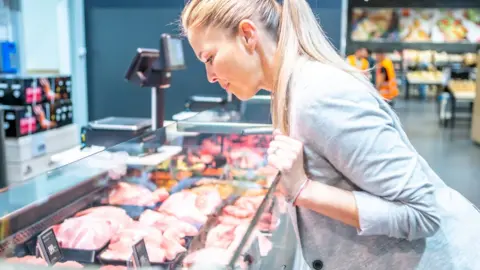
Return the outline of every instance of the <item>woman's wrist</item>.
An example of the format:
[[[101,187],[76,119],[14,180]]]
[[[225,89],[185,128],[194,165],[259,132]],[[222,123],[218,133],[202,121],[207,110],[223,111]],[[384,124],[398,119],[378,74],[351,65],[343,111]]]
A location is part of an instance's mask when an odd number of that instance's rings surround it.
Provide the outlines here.
[[[308,187],[308,186],[311,181],[310,179],[306,178],[305,179],[299,188],[296,194],[294,194],[294,196],[291,201],[292,205],[297,206],[297,205],[301,204],[301,202],[305,200],[305,191]]]

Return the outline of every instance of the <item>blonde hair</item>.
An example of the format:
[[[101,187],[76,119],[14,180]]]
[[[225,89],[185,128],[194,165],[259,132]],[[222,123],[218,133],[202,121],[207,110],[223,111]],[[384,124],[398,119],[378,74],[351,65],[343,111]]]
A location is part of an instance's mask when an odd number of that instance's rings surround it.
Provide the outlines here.
[[[294,70],[297,59],[301,54],[317,61],[334,66],[351,74],[363,82],[369,84],[367,78],[355,68],[349,65],[337,52],[326,37],[313,12],[306,0],[284,0],[282,6],[274,0],[190,0],[182,12],[181,23],[185,34],[189,28],[202,27],[217,27],[228,30],[233,34],[237,33],[240,22],[246,18],[262,24],[277,42],[277,48],[275,58],[276,68],[275,75],[275,89],[272,89],[272,104],[271,109],[273,125],[285,134],[289,134],[289,82]]]

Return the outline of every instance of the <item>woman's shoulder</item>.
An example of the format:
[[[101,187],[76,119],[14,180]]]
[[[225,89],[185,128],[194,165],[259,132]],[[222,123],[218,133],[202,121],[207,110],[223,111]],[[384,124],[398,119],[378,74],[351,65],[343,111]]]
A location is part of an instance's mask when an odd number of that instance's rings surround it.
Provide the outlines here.
[[[292,82],[290,90],[290,95],[293,106],[298,105],[305,108],[309,105],[317,105],[327,100],[332,101],[345,102],[366,103],[377,104],[377,100],[374,95],[374,91],[373,87],[367,80],[363,81],[346,71],[332,65],[322,63],[317,61],[307,60],[300,64],[295,70],[292,77]]]

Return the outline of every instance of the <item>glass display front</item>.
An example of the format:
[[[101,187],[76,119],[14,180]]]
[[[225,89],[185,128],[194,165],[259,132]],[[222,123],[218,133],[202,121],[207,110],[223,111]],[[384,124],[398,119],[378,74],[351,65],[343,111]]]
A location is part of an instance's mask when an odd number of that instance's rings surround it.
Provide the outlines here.
[[[11,186],[0,194],[0,208],[2,212],[0,250],[1,256],[9,266],[54,264],[58,267],[89,267],[105,269],[123,269],[136,263],[136,267],[146,262],[161,269],[192,268],[212,269],[213,265],[229,265],[245,269],[267,269],[264,264],[280,263],[280,270],[286,263],[268,256],[274,249],[276,254],[284,251],[286,258],[294,253],[295,237],[286,214],[286,205],[280,193],[276,193],[264,200],[270,185],[277,172],[267,165],[266,152],[270,139],[269,135],[224,134],[199,132],[184,132],[177,130],[175,124],[115,146],[15,186]]]

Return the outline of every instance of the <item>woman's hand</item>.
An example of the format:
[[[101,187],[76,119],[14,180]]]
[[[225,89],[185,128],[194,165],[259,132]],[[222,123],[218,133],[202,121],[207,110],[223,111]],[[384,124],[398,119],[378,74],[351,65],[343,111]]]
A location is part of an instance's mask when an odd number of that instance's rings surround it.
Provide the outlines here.
[[[308,179],[305,172],[304,165],[304,152],[303,143],[284,135],[276,129],[273,134],[274,137],[270,144],[268,151],[268,163],[273,166],[282,173],[281,183],[286,194],[288,200],[292,200],[294,196],[296,196],[302,184]]]

